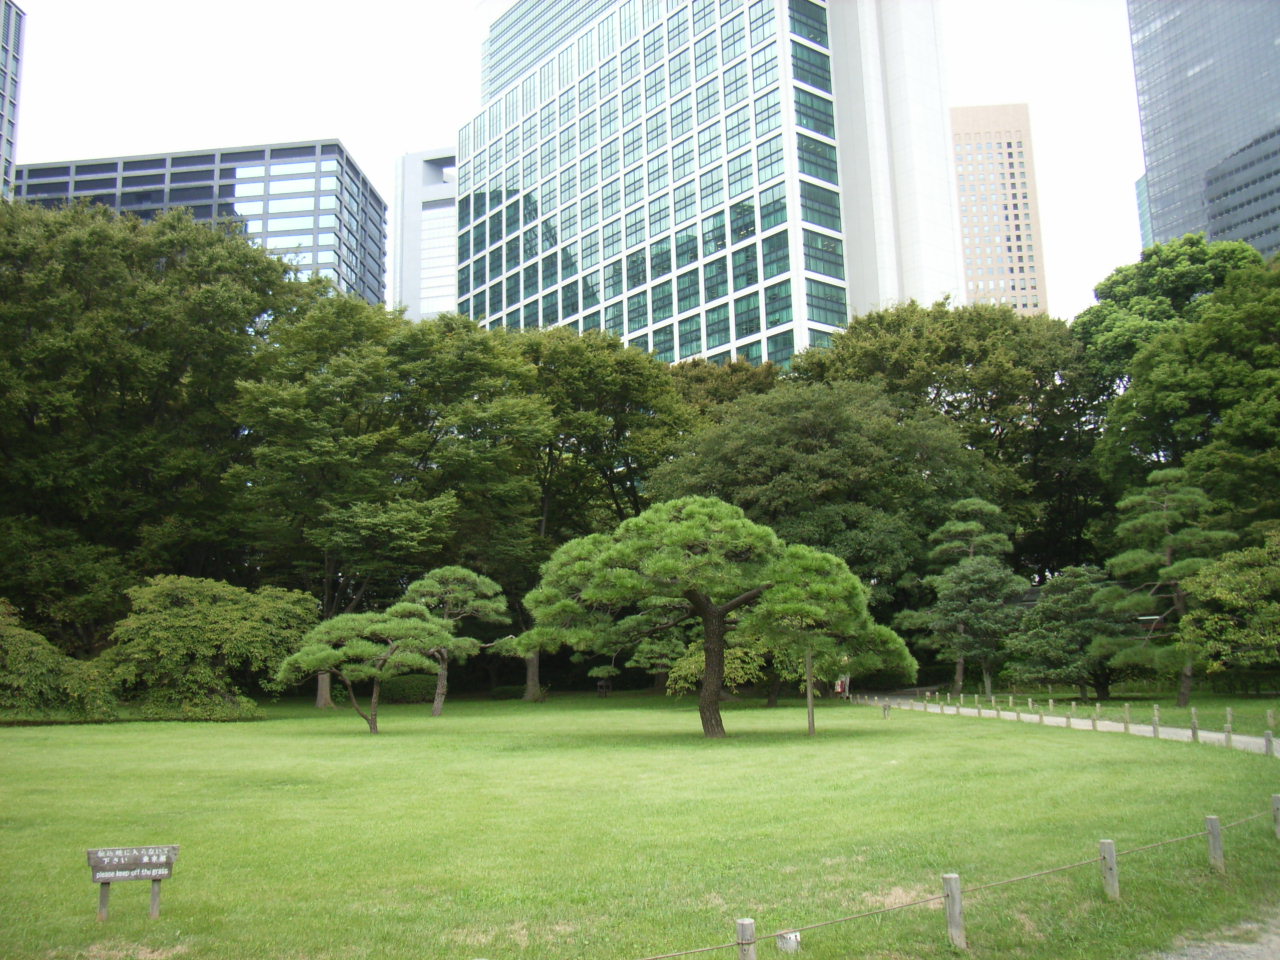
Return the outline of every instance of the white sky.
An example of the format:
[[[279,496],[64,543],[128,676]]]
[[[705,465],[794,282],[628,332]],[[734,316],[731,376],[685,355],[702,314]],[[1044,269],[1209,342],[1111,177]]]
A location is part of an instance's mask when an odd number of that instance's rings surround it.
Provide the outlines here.
[[[488,26],[512,0],[306,0],[223,0],[211,6],[164,0],[19,0],[28,15],[18,125],[17,162],[31,163],[329,138],[340,139],[390,206],[394,207],[396,166],[403,154],[454,144],[458,128],[479,110],[479,51]],[[1093,302],[1091,288],[1117,266],[1137,259],[1140,249],[1133,185],[1142,164],[1124,0],[940,0],[950,102],[954,105],[1028,102],[1031,112],[1050,311],[1069,318]]]

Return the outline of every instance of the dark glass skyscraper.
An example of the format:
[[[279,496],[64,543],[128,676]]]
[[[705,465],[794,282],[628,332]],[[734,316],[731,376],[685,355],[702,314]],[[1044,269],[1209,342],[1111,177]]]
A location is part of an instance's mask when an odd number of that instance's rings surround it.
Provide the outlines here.
[[[1280,125],[1280,1],[1267,0],[1127,0],[1146,172],[1139,190],[1145,189],[1144,245],[1210,229],[1206,182],[1211,169]],[[1280,157],[1271,162],[1280,168]]]
[[[14,176],[14,158],[20,74],[25,13],[10,0],[0,0],[0,197],[8,198],[11,194]]]
[[[329,140],[174,153],[22,165],[17,168],[16,197],[47,206],[80,200],[148,218],[163,210],[184,206],[200,221],[239,219],[250,241],[291,263],[301,275],[317,274],[332,279],[340,289],[360,295],[373,304],[385,301],[386,204],[337,140]]]

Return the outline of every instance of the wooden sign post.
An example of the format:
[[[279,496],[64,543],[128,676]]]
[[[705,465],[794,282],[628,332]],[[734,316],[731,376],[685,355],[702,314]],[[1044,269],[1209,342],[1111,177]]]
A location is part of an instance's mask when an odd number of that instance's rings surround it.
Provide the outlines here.
[[[179,845],[163,845],[91,849],[87,851],[87,858],[92,871],[93,882],[100,884],[98,912],[98,921],[105,921],[107,917],[111,883],[129,880],[151,880],[150,917],[155,918],[159,917],[160,882],[171,877],[174,864],[179,854]]]

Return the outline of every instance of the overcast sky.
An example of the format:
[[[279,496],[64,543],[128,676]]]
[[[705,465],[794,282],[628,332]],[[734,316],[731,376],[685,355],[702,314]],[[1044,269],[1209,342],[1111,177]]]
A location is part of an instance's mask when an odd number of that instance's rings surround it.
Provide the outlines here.
[[[19,0],[27,15],[17,147],[17,162],[28,163],[329,138],[340,138],[390,206],[394,206],[396,165],[405,153],[455,144],[457,128],[479,110],[479,54],[489,24],[512,0],[361,0],[307,0],[224,0],[212,5],[152,0]],[[1142,166],[1124,0],[940,0],[951,105],[1028,102],[1031,112],[1050,311],[1070,318],[1093,301],[1091,288],[1115,267],[1136,260],[1140,249],[1133,184]]]

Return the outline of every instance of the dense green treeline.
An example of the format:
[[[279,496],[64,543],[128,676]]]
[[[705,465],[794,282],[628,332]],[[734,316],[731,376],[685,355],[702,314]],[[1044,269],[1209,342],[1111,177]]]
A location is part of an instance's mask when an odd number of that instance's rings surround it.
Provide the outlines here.
[[[611,337],[563,330],[487,331],[456,315],[419,323],[291,276],[287,267],[232,233],[212,230],[174,212],[147,224],[87,206],[55,210],[0,205],[0,522],[0,594],[12,604],[0,630],[41,653],[46,672],[25,682],[102,703],[80,663],[101,663],[120,691],[140,690],[139,591],[169,589],[189,602],[299,611],[288,597],[308,597],[306,616],[279,621],[279,643],[265,660],[244,646],[219,677],[226,698],[242,695],[228,677],[266,682],[315,624],[412,603],[405,590],[433,569],[459,567],[497,584],[511,623],[484,627],[467,656],[525,658],[528,695],[539,691],[538,654],[560,647],[522,602],[557,549],[607,534],[666,500],[716,497],[789,544],[816,550],[866,588],[858,629],[894,623],[916,650],[961,668],[968,656],[988,681],[998,673],[1092,685],[1101,692],[1114,677],[1267,666],[1276,662],[1274,553],[1280,529],[1280,268],[1244,245],[1190,237],[1154,247],[1098,284],[1098,303],[1071,323],[996,307],[906,304],[854,318],[829,348],[797,356],[792,370],[695,362],[669,367]],[[578,657],[605,656],[598,664],[684,674],[706,631],[683,618],[660,656],[651,638],[575,644]],[[769,684],[802,677],[804,656],[780,641],[744,668],[743,678]],[[968,523],[991,524],[1008,547],[960,558],[938,548]],[[1100,625],[1093,640],[1052,627],[1065,598],[1087,599]],[[1044,614],[1019,623],[1040,585],[1073,570]],[[423,648],[427,673],[440,668],[440,630]],[[615,605],[619,618],[660,594],[651,590]],[[0,696],[22,687],[5,661]],[[755,633],[795,631],[758,615]]]

